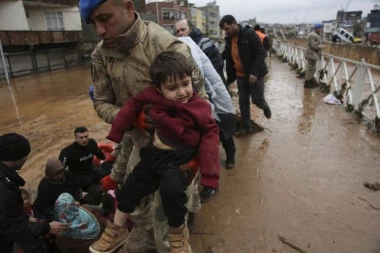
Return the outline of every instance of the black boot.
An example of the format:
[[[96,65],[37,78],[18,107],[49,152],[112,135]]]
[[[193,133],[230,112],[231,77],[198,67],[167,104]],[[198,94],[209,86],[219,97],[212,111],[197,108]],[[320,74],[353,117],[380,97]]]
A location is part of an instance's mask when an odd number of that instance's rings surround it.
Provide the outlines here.
[[[218,192],[218,186],[216,189],[211,187],[204,186],[202,190],[199,194],[200,195],[201,203],[203,203],[208,201],[212,198],[211,197],[215,196]]]
[[[314,76],[311,80],[312,83],[314,87],[319,87],[319,84],[315,78]]]
[[[304,84],[304,88],[315,88],[315,87],[312,82],[312,80],[305,80]]]
[[[235,154],[226,154],[227,157],[226,162],[226,166],[225,164],[226,169],[230,169],[234,168],[235,164]]]
[[[234,141],[232,136],[226,139],[224,139],[224,136],[221,136],[221,139],[223,147],[226,153],[226,169],[232,169],[235,165],[235,157],[236,149]]]
[[[190,212],[188,214],[187,226],[189,229],[190,230],[191,230],[194,224],[195,218],[195,213],[191,212]]]

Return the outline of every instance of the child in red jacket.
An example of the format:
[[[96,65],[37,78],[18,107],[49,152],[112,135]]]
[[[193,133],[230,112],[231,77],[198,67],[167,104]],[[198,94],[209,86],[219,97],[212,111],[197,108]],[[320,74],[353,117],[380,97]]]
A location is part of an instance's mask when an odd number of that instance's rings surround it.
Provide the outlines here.
[[[121,141],[125,131],[132,129],[139,113],[146,104],[153,104],[148,114],[156,124],[152,146],[144,147],[140,150],[140,161],[125,182],[118,197],[118,206],[114,220],[108,231],[114,231],[114,233],[107,233],[99,240],[90,246],[90,251],[95,253],[104,252],[111,252],[125,242],[128,235],[124,228],[129,213],[133,212],[136,206],[140,203],[141,199],[159,189],[165,214],[168,218],[169,232],[169,243],[173,251],[189,252],[190,247],[188,243],[189,235],[188,230],[184,222],[187,211],[186,205],[187,197],[185,191],[189,182],[193,177],[180,168],[181,165],[186,164],[198,151],[200,160],[201,185],[217,188],[219,176],[219,136],[218,127],[211,115],[210,104],[200,98],[194,91],[191,79],[192,65],[181,53],[167,51],[158,55],[151,65],[150,73],[154,86],[150,86],[142,93],[128,100],[126,104],[117,115],[112,124],[112,128],[107,138],[117,143]]]

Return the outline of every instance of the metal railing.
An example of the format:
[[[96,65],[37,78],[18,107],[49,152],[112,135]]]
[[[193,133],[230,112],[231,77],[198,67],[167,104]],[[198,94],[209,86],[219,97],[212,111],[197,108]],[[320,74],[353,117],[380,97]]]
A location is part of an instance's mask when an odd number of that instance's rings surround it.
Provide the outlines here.
[[[321,84],[320,89],[326,92],[333,92],[335,96],[342,101],[348,111],[355,111],[359,117],[364,118],[368,120],[368,127],[380,132],[380,109],[379,105],[380,83],[380,66],[369,64],[363,59],[359,62],[329,54],[322,53],[317,64],[316,78]],[[290,64],[293,68],[297,70],[297,74],[302,74],[306,69],[305,48],[292,45],[282,41],[274,40],[273,47],[277,55]]]
[[[8,75],[12,77],[49,70],[61,68],[66,68],[72,66],[83,64],[83,59],[81,59],[81,55],[74,49],[56,48],[58,49],[54,49],[31,51],[27,51],[11,53],[4,53],[4,61],[0,63],[0,80]]]

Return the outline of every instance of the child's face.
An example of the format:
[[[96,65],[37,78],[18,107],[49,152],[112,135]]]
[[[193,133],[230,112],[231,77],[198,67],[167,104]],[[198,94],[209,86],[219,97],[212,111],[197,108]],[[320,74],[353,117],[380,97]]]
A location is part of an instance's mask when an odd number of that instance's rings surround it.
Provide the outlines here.
[[[22,196],[23,201],[24,203],[24,207],[26,207],[30,202],[29,195],[23,193]]]
[[[172,101],[182,103],[186,103],[190,100],[193,95],[193,90],[191,77],[187,76],[183,77],[185,78],[168,78],[166,82],[165,83],[161,83],[160,90],[164,97],[169,100]]]

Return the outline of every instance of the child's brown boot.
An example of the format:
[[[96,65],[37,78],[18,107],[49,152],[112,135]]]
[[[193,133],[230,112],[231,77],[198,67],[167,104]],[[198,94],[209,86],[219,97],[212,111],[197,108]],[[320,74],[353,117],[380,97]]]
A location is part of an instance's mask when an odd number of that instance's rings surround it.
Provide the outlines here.
[[[89,248],[90,252],[95,253],[112,253],[124,244],[125,244],[128,238],[129,234],[128,230],[125,228],[118,227],[118,226],[108,221],[107,220],[107,225],[99,240],[98,240],[92,244]]]
[[[189,233],[188,228],[184,226],[183,230],[178,233],[173,233],[169,230],[168,236],[169,242],[171,249],[170,253],[191,253],[189,242]]]

